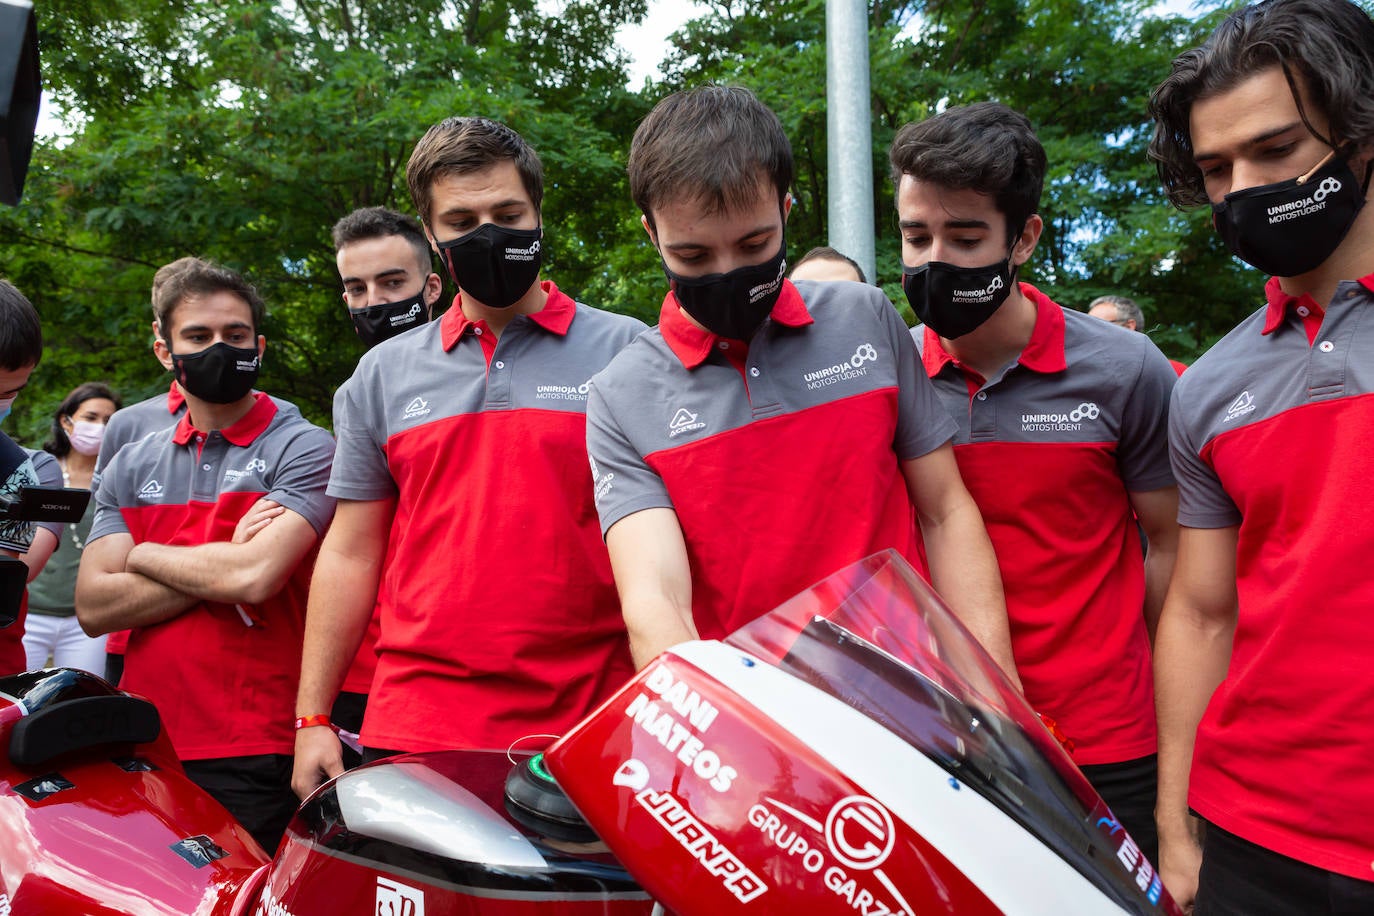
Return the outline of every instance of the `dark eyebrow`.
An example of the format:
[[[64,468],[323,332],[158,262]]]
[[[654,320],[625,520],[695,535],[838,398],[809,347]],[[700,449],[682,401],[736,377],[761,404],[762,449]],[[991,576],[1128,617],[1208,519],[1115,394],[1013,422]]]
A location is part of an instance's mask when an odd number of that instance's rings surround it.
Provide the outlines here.
[[[990,224],[984,220],[970,219],[950,219],[941,224],[944,228],[953,229],[991,229]],[[916,220],[899,220],[899,228],[903,229],[916,228],[926,228],[929,224],[924,221]]]
[[[439,218],[443,218],[458,215],[467,215],[476,212],[476,208],[460,206],[452,206],[439,214]],[[525,200],[518,198],[511,198],[491,205],[489,209],[496,210],[518,206],[524,206],[528,204]]]
[[[398,275],[403,276],[406,274],[406,269],[401,267],[395,267],[379,271],[376,275],[377,279],[391,278]],[[355,282],[363,282],[361,277],[354,276],[342,277],[342,283],[346,285]]]
[[[195,333],[210,333],[212,329],[206,325],[200,325],[188,324],[179,329],[178,334]],[[230,323],[225,326],[226,330],[253,329],[251,323],[240,321],[236,321]]]
[[[737,238],[730,244],[737,244],[775,232],[779,227],[775,224],[767,224],[748,231]],[[686,241],[669,244],[664,246],[667,250],[677,253],[683,251],[705,249],[708,245],[694,241]]]
[[[1242,148],[1250,148],[1261,145],[1295,129],[1304,126],[1300,120],[1268,130],[1246,140],[1241,144]],[[1194,151],[1193,162],[1198,162],[1221,157],[1220,153],[1209,151]]]

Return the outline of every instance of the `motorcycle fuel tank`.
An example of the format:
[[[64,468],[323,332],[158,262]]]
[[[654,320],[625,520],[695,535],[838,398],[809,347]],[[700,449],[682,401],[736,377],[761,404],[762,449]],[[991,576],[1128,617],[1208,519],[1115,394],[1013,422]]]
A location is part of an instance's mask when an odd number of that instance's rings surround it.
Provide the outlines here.
[[[272,866],[256,912],[262,916],[348,916],[538,916],[549,913],[583,916],[648,916],[653,907],[646,894],[601,844],[573,844],[538,835],[510,818],[502,805],[503,787],[513,761],[504,751],[447,751],[391,757],[342,774],[312,795],[295,816]]]

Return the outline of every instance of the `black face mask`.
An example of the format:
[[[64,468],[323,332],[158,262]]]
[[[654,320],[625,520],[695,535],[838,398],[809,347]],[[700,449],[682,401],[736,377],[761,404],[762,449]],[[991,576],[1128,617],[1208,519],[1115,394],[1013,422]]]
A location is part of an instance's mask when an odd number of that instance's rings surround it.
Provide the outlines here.
[[[257,347],[243,348],[235,347],[223,342],[218,342],[203,350],[189,355],[172,354],[173,370],[177,381],[188,393],[208,403],[221,404],[233,403],[245,397],[252,389],[258,377],[260,360]]]
[[[461,290],[483,305],[495,308],[507,308],[519,301],[537,281],[541,265],[542,229],[516,230],[485,223],[473,231],[453,240],[437,244],[440,256],[451,277]]]
[[[1333,155],[1327,162],[1304,177],[1248,188],[1227,195],[1221,203],[1213,205],[1213,224],[1229,250],[1240,259],[1272,276],[1287,277],[1302,275],[1320,266],[1339,247],[1365,202],[1365,194],[1343,155]]]
[[[962,268],[943,262],[934,261],[915,267],[903,266],[903,288],[907,299],[918,319],[942,338],[955,339],[974,331],[989,319],[1011,294],[1012,272],[1009,255],[1007,259],[986,267]]]
[[[416,295],[404,300],[356,309],[349,308],[350,317],[357,333],[365,346],[369,349],[383,341],[429,321],[423,290]]]
[[[664,264],[663,268],[679,305],[692,318],[708,330],[721,337],[749,341],[771,312],[781,293],[786,267],[784,239],[775,256],[760,264],[740,267],[728,272],[696,277],[684,277],[673,272]]]

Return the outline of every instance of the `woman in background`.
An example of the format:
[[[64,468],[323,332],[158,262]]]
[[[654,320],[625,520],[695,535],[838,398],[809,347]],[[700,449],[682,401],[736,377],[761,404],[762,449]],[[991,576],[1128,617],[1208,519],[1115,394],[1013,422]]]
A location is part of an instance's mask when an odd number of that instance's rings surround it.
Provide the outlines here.
[[[93,499],[79,522],[62,525],[56,550],[28,585],[28,614],[23,639],[29,670],[45,667],[51,657],[51,665],[78,668],[104,675],[105,667],[105,637],[86,637],[74,614],[74,586],[82,552],[93,518],[95,507]],[[84,383],[68,394],[53,417],[50,439],[44,443],[44,450],[54,457],[61,468],[62,482],[65,487],[89,489],[106,424],[119,405],[119,397],[104,383]]]

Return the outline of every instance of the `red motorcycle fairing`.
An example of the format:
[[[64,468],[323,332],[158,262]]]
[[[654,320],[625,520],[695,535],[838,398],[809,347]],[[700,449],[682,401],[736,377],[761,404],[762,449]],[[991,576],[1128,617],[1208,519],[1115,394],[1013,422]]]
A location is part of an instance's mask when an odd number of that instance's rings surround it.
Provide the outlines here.
[[[396,916],[529,916],[553,912],[575,916],[647,916],[653,909],[647,895],[601,845],[577,847],[540,837],[511,818],[502,805],[503,787],[512,762],[505,752],[492,751],[449,751],[405,755],[382,760],[342,774],[312,795],[294,817],[268,875],[256,911],[259,916],[302,916],[351,912]]]
[[[888,914],[1029,914],[1179,914],[1153,870],[1078,770],[975,641],[908,565],[890,550],[842,570],[721,642],[693,642],[669,650],[546,753],[547,767],[593,827],[654,898],[680,916],[765,912],[877,916]]]
[[[0,678],[0,911],[18,916],[170,916],[228,912],[244,885],[268,862],[265,853],[227,811],[186,778],[150,703],[121,693],[93,674],[69,669],[51,669]]]

